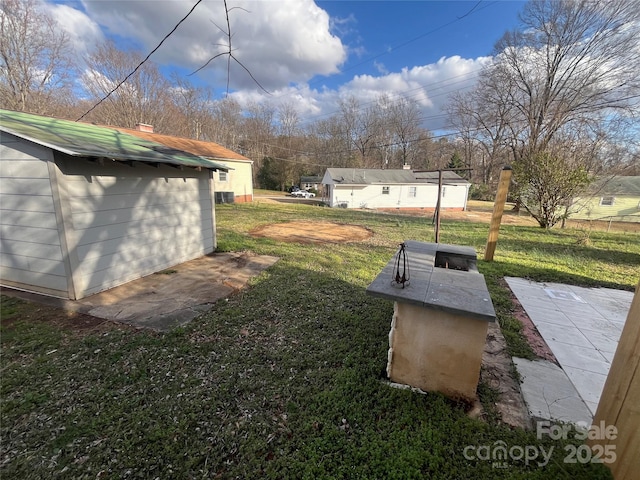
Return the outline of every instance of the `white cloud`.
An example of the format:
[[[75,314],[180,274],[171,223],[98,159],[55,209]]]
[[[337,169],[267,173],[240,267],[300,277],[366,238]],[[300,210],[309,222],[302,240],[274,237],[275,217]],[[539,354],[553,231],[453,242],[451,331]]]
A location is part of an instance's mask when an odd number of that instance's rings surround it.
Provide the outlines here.
[[[384,63],[374,60],[373,64],[377,71],[382,74],[388,74],[389,72],[385,66]]]
[[[338,37],[331,33],[329,15],[311,0],[245,1],[233,2],[229,15],[232,37],[233,55],[247,68],[260,84],[269,90],[281,88],[294,82],[304,82],[316,75],[329,75],[338,72],[340,66],[346,59],[346,48]],[[83,4],[89,16],[113,34],[137,40],[142,50],[148,52],[183,18],[195,2],[175,1],[152,1],[110,2],[85,0]],[[225,32],[227,25],[223,2],[202,2],[152,58],[157,63],[168,63],[195,70],[216,54],[226,51],[228,40]],[[200,75],[220,87],[226,86],[227,58],[224,56],[213,61]],[[231,77],[232,89],[257,87],[244,69],[232,61]]]
[[[71,46],[77,58],[81,59],[97,45],[104,41],[104,36],[98,24],[87,16],[86,14],[65,4],[45,4],[46,8],[60,26],[68,35],[70,40]]]
[[[272,92],[273,96],[267,96],[257,91],[241,91],[231,94],[244,108],[252,102],[267,101],[274,105],[284,102],[294,103],[299,114],[308,123],[317,119],[326,118],[339,110],[339,100],[353,96],[363,105],[376,101],[383,93],[392,97],[405,97],[416,103],[420,108],[425,119],[424,126],[432,130],[439,130],[445,128],[447,122],[443,109],[451,94],[457,91],[469,89],[473,86],[482,67],[491,61],[491,57],[480,57],[476,59],[465,59],[458,56],[440,58],[438,62],[377,76],[369,75],[357,75],[337,89],[311,89],[308,85],[290,86]]]
[[[332,18],[311,0],[234,0],[229,13],[232,35],[233,53],[272,95],[267,95],[260,90],[245,70],[232,62],[230,71],[232,96],[244,107],[253,102],[269,101],[273,106],[283,102],[296,104],[300,117],[308,122],[336,113],[340,99],[354,95],[362,104],[374,101],[382,94],[407,97],[421,108],[427,129],[439,129],[445,125],[442,108],[452,92],[472,87],[479,71],[492,57],[466,59],[458,56],[444,57],[431,64],[405,67],[400,71],[389,71],[385,64],[374,62],[379,74],[353,76],[338,87],[318,87],[323,76],[329,77],[338,73],[347,56],[356,54],[356,47],[348,47],[334,32],[348,31],[358,22],[352,17],[341,19]],[[72,36],[79,52],[87,49],[108,34],[136,46],[145,54],[152,50],[188,11],[196,0],[124,1],[81,0],[87,14],[66,5],[49,5]],[[226,37],[219,27],[226,30],[226,18],[223,2],[205,1],[198,5],[192,14],[165,42],[151,59],[158,64],[178,67],[185,71],[194,71],[216,54],[225,51]],[[200,72],[199,77],[214,89],[225,89],[227,79],[227,57],[215,59],[208,68]]]

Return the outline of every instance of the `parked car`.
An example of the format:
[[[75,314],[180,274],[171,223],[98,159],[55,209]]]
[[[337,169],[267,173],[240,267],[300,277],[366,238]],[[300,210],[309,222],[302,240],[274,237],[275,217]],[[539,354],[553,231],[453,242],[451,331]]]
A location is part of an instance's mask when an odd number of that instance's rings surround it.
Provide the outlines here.
[[[305,190],[298,190],[296,191],[291,192],[291,196],[302,198],[311,198],[315,197],[315,193],[309,192]]]
[[[291,193],[301,190],[300,189],[298,186],[294,185],[290,187],[289,188],[288,190],[290,194]]]

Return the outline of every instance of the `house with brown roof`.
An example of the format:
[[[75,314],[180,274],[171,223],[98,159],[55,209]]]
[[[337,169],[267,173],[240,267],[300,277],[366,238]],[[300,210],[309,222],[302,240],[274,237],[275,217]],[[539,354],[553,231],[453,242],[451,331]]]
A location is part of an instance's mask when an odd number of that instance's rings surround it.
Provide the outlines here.
[[[135,129],[118,128],[116,130],[148,140],[160,143],[168,147],[187,152],[220,163],[227,167],[228,171],[218,171],[214,177],[215,195],[216,203],[241,203],[253,201],[253,161],[242,155],[213,142],[203,141],[155,133],[152,126],[144,124],[137,124]]]

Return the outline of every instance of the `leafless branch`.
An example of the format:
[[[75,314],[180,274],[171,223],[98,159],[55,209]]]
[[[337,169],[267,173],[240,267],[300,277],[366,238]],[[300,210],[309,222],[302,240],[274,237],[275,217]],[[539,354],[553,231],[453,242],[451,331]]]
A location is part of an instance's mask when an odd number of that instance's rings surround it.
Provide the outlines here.
[[[239,9],[249,13],[249,11],[241,7],[235,7],[229,8],[226,0],[224,0],[225,13],[227,26],[226,31],[214,22],[212,22],[220,31],[226,35],[227,39],[227,44],[218,44],[227,47],[226,51],[217,54],[212,57],[203,65],[193,72],[187,75],[191,76],[206,68],[212,61],[221,56],[227,55],[227,71],[226,94],[228,97],[230,84],[230,77],[231,59],[239,65],[247,72],[252,80],[267,94],[271,95],[271,93],[264,88],[253,75],[249,69],[233,55],[232,40],[233,35],[231,31],[229,14],[232,10]]]

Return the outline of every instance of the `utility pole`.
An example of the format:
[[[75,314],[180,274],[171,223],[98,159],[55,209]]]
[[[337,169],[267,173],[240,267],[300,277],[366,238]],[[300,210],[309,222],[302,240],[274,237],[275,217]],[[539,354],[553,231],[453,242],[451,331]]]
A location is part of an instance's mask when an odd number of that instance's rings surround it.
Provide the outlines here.
[[[443,184],[443,172],[446,171],[458,172],[461,171],[472,171],[472,168],[455,168],[453,169],[423,170],[415,170],[414,173],[427,173],[438,172],[438,196],[435,209],[434,216],[432,220],[432,224],[435,224],[435,243],[440,243],[440,223],[441,203]]]

